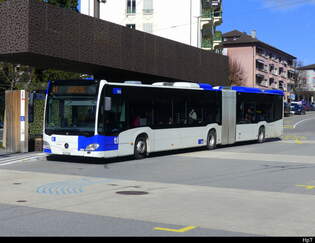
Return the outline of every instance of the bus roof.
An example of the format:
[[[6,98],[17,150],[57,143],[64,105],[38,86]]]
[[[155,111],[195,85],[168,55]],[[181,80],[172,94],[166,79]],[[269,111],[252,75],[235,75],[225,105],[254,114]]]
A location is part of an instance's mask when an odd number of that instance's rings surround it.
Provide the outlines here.
[[[101,80],[99,81],[104,81],[108,84],[115,85],[132,86],[145,87],[160,87],[167,88],[188,89],[199,89],[211,91],[221,91],[226,89],[229,90],[233,90],[238,92],[251,93],[261,93],[279,95],[284,96],[284,92],[281,90],[265,90],[257,88],[248,87],[240,86],[230,86],[226,87],[222,86],[213,87],[213,86],[207,83],[203,83],[183,82],[165,83],[165,85],[163,82],[152,84],[143,84],[139,81],[126,82],[124,83],[109,82],[105,80]],[[56,82],[61,83],[61,82],[80,81],[80,80],[59,80]],[[82,79],[82,80],[83,81],[90,82],[96,81],[97,80],[89,79]],[[76,84],[79,82],[75,82]]]
[[[233,90],[238,92],[251,93],[263,93],[267,94],[284,95],[284,92],[281,90],[265,90],[257,88],[248,87],[240,86],[234,86],[228,87],[218,86],[220,87],[216,87],[213,89],[222,90],[226,89]]]

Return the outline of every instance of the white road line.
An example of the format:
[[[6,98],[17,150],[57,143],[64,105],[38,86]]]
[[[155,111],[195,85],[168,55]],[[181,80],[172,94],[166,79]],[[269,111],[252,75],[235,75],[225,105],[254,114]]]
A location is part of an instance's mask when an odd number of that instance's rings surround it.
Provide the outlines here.
[[[17,163],[22,162],[29,160],[36,159],[41,157],[45,157],[46,155],[42,153],[39,153],[34,155],[34,154],[31,156],[15,156],[11,158],[10,157],[6,158],[2,158],[0,161],[0,166],[8,165]]]
[[[230,152],[206,151],[202,151],[200,152],[196,152],[174,155],[175,156],[182,156],[186,157],[205,158],[220,159],[239,160],[262,161],[283,162],[296,163],[311,164],[315,164],[315,158],[314,156],[310,156],[282,154],[272,154],[252,153]]]
[[[312,118],[310,118],[304,119],[298,122],[293,125],[293,128],[294,130],[297,126],[298,125],[306,121],[315,119],[314,117]]]

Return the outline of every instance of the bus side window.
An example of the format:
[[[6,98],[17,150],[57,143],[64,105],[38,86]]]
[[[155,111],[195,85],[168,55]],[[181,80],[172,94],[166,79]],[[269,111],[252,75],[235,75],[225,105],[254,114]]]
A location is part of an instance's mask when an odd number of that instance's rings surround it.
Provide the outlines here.
[[[187,111],[187,103],[184,97],[178,97],[173,100],[174,111],[174,124],[178,127],[184,127],[187,122],[187,115],[186,117]]]
[[[256,121],[256,108],[254,103],[243,102],[239,105],[238,110],[238,124],[242,124],[255,123]]]
[[[154,125],[163,128],[165,128],[172,124],[173,120],[172,111],[172,101],[169,99],[162,97],[163,98],[159,98],[155,99],[154,110],[154,116],[155,118]]]

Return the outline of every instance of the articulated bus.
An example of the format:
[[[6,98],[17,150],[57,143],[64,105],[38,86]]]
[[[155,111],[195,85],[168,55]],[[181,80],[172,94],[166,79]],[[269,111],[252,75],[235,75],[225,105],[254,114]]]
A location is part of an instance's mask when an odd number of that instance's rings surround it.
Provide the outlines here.
[[[213,149],[219,144],[224,145],[244,141],[255,140],[261,144],[267,138],[273,138],[280,137],[283,133],[283,92],[279,90],[261,90],[257,88],[239,87],[213,87],[208,84],[201,84],[181,82],[169,83],[154,83],[150,85],[141,84],[136,82],[113,83],[102,80],[98,81],[92,80],[53,81],[49,83],[46,96],[44,126],[44,138],[43,151],[49,154],[105,158],[132,155],[136,158],[143,158],[153,152],[180,149],[203,146],[208,149]]]

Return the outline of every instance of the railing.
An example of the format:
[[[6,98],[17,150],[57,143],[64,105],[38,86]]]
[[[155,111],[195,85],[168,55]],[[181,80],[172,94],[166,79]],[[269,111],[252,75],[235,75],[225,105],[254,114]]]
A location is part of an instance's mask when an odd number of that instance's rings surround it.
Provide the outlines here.
[[[209,8],[205,8],[203,9],[202,10],[201,17],[204,18],[211,18],[211,9]]]
[[[153,9],[143,9],[143,14],[145,15],[149,15],[153,14]]]

